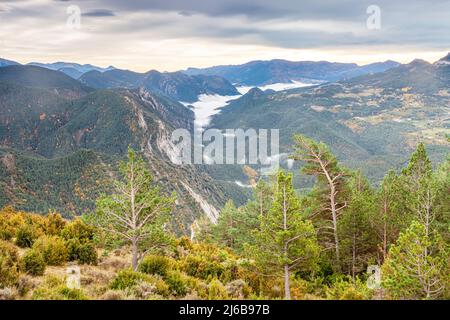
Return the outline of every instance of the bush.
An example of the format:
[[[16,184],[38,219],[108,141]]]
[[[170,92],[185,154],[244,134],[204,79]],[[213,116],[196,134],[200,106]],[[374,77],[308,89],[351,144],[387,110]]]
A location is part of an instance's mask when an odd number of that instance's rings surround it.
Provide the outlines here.
[[[98,261],[98,257],[96,249],[93,241],[95,234],[95,229],[91,226],[86,224],[80,219],[76,219],[65,226],[61,233],[62,237],[66,240],[66,244],[68,249],[69,261],[73,261],[77,260],[81,264],[87,264],[96,265]]]
[[[43,275],[45,271],[46,265],[45,261],[41,253],[35,250],[31,249],[24,256],[22,260],[24,270],[27,273],[34,276],[39,276]]]
[[[143,260],[139,266],[139,271],[148,274],[154,274],[162,276],[166,276],[170,266],[170,260],[167,258],[163,256],[153,255],[147,255]]]
[[[182,266],[183,270],[189,275],[195,277],[207,280],[211,278],[220,277],[224,272],[224,267],[220,263],[213,261],[208,261],[205,257],[190,255],[184,259]]]
[[[36,240],[32,248],[43,255],[44,260],[47,265],[52,265],[56,266],[61,265],[68,261],[68,252],[63,239],[57,236],[43,236]]]
[[[170,292],[169,286],[160,278],[157,276],[151,276],[144,281],[142,281],[133,288],[133,292],[136,297],[143,299],[154,299],[158,297],[165,297],[169,296]]]
[[[332,286],[326,289],[326,293],[327,299],[334,300],[366,300],[371,298],[371,293],[367,286],[360,280],[356,278],[355,285],[350,277],[339,277],[333,282]]]
[[[38,238],[38,233],[34,225],[27,223],[17,229],[16,233],[16,237],[15,244],[20,247],[23,248],[28,248],[32,246],[37,238]]]
[[[0,240],[7,240],[5,241],[11,240],[15,233],[15,232],[14,228],[10,225],[8,218],[10,218],[5,214],[1,214],[0,212]]]
[[[63,280],[54,276],[49,276],[51,277],[47,277],[41,285],[33,291],[32,298],[34,300],[86,300],[87,298],[83,291],[79,289],[71,289],[66,286]]]
[[[82,243],[77,239],[70,239],[66,241],[66,245],[68,252],[68,261],[77,261],[81,264],[85,264],[96,265],[98,262],[98,255],[94,244],[90,242]]]
[[[19,275],[19,258],[17,249],[11,244],[6,241],[0,240],[0,288],[14,286],[18,283]]]
[[[113,279],[110,285],[110,288],[114,290],[124,290],[130,288],[131,288],[147,278],[144,274],[130,270],[131,269],[126,269],[118,272],[117,276]]]
[[[95,228],[85,223],[80,219],[76,219],[71,222],[65,226],[61,233],[62,237],[66,240],[75,239],[79,239],[80,243],[89,242],[94,240],[95,232]]]
[[[96,265],[98,262],[98,257],[97,252],[95,246],[91,243],[86,243],[79,246],[78,251],[78,262],[81,264],[85,264]]]
[[[44,222],[43,220],[43,225],[44,233],[48,235],[60,235],[61,232],[67,223],[65,221],[59,213],[49,213],[45,218]]]
[[[186,282],[186,279],[182,273],[178,271],[171,271],[169,272],[168,272],[164,280],[168,285],[170,290],[177,296],[185,296],[188,290],[188,286]]]

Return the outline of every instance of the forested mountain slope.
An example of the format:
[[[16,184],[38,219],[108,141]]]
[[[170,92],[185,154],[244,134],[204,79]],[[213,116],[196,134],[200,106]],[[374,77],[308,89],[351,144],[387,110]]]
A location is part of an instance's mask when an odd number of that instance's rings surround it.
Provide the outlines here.
[[[281,152],[288,153],[292,135],[296,132],[305,134],[328,144],[343,162],[354,168],[362,168],[373,181],[380,181],[388,168],[399,168],[406,162],[408,155],[420,141],[426,142],[431,156],[435,160],[442,160],[449,149],[446,135],[450,134],[449,123],[450,102],[449,87],[450,75],[448,64],[437,64],[433,65],[420,61],[414,61],[408,65],[400,66],[378,74],[363,76],[346,81],[321,85],[316,87],[296,89],[280,92],[265,92],[255,89],[226,106],[213,119],[210,127],[219,128],[269,128],[280,129],[281,143]]]
[[[212,220],[217,218],[217,208],[228,198],[225,186],[216,184],[209,176],[193,167],[173,165],[171,161],[174,147],[169,139],[174,128],[183,128],[192,131],[194,116],[190,109],[162,95],[153,93],[145,89],[106,89],[96,90],[85,86],[61,73],[37,67],[23,66],[18,69],[1,68],[0,73],[0,141],[1,148],[0,179],[2,186],[0,193],[0,206],[11,204],[19,208],[43,212],[50,208],[59,210],[66,215],[77,214],[91,209],[98,194],[110,188],[110,183],[114,176],[117,161],[123,157],[129,146],[144,153],[155,177],[163,185],[166,192],[176,191],[178,195],[177,228],[188,234],[190,225],[199,215],[206,214]]]

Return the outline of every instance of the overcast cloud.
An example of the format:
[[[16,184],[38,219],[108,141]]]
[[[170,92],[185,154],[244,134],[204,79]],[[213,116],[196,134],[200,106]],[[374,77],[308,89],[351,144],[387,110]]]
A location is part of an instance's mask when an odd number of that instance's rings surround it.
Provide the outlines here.
[[[0,57],[22,62],[37,61],[47,62],[59,60],[108,65],[142,71],[151,69],[175,70],[191,66],[208,66],[218,64],[240,63],[257,59],[283,58],[293,60],[323,60],[365,63],[389,59],[406,62],[419,57],[433,62],[449,50],[450,38],[450,1],[424,0],[407,1],[365,0],[338,0],[334,1],[318,0],[223,0],[219,1],[205,0],[80,0],[76,1],[48,0],[32,0],[10,1],[0,0]],[[366,25],[368,16],[366,12],[368,5],[377,5],[381,10],[381,29],[369,30]],[[67,8],[74,5],[81,9],[81,29],[68,28],[66,24],[68,17]]]

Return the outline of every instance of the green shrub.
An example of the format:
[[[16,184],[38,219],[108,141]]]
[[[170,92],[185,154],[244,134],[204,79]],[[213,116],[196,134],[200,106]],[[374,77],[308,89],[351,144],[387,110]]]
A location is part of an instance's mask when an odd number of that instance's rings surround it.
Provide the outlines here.
[[[77,261],[81,264],[85,264],[96,265],[98,262],[98,256],[97,251],[93,243],[89,242],[82,243],[77,239],[70,239],[66,241],[66,245],[68,252],[68,261]]]
[[[327,299],[332,300],[365,300],[371,298],[371,291],[367,287],[360,279],[356,279],[355,284],[350,277],[337,277],[332,284],[332,286],[326,289],[326,295]]]
[[[145,281],[145,279],[149,279],[144,274],[130,270],[131,269],[126,269],[118,272],[117,276],[114,278],[110,284],[110,288],[114,290],[123,290],[129,288],[131,288],[141,282],[141,281]]]
[[[79,246],[78,251],[78,262],[81,264],[85,264],[96,265],[98,262],[98,257],[97,252],[95,246],[91,243],[86,243]]]
[[[22,248],[28,248],[32,246],[37,238],[38,238],[38,234],[36,228],[32,225],[28,223],[27,223],[17,229],[15,243],[18,246]]]
[[[96,265],[98,261],[98,257],[93,240],[95,235],[95,229],[91,226],[86,224],[80,219],[76,219],[65,226],[61,233],[62,237],[65,239],[68,252],[68,257],[69,261],[73,261],[77,260],[81,264],[89,264]]]
[[[148,274],[154,274],[159,275],[165,277],[170,267],[170,260],[167,258],[163,256],[155,255],[147,255],[143,260],[139,266],[139,271]]]
[[[170,290],[177,296],[184,296],[186,295],[188,291],[188,287],[186,279],[182,273],[178,271],[171,271],[169,272],[168,272],[164,280],[168,285]]]
[[[15,232],[14,228],[10,225],[10,223],[8,219],[9,217],[5,214],[1,214],[0,212],[0,240],[7,240],[5,241],[11,240],[15,233]]]
[[[62,231],[66,224],[66,222],[59,213],[56,213],[52,212],[47,215],[44,220],[43,225],[44,233],[48,235],[60,235],[61,231]]]
[[[27,273],[34,276],[40,276],[44,274],[46,266],[46,264],[41,252],[31,249],[24,256],[22,260],[23,267],[26,273]]]
[[[34,300],[87,300],[87,297],[81,289],[71,289],[66,286],[63,279],[58,278],[54,276],[51,276],[46,278],[40,286],[33,291],[32,298]]]
[[[95,234],[95,228],[85,223],[80,219],[76,219],[71,222],[65,226],[61,233],[62,237],[66,240],[73,239],[78,239],[81,243],[93,241]]]
[[[0,288],[14,286],[18,283],[19,277],[19,258],[17,249],[11,244],[5,241],[0,240]]]
[[[52,265],[56,266],[61,265],[68,261],[68,251],[66,247],[63,239],[57,236],[48,236],[44,235],[37,239],[33,246],[33,250],[41,253],[43,257],[46,264],[48,265]]]
[[[183,271],[185,271],[188,275],[206,280],[213,278],[220,278],[225,271],[225,268],[219,263],[215,261],[209,261],[204,257],[193,255],[188,255],[183,262],[182,267]]]
[[[156,277],[151,277],[150,279],[146,280],[148,283],[156,285],[155,286],[156,290],[155,289],[156,294],[166,297],[170,295],[170,290],[169,286],[164,280],[159,277],[155,276]]]

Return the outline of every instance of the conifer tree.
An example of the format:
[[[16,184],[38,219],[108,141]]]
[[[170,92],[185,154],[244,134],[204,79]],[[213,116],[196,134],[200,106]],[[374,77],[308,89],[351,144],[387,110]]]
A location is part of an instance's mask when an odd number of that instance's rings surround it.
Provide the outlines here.
[[[407,230],[401,233],[396,244],[391,247],[387,258],[382,268],[382,286],[387,289],[392,298],[399,299],[425,299],[440,298],[448,290],[450,270],[448,262],[449,256],[449,246],[444,242],[439,234],[434,232],[432,235],[427,235],[426,228],[421,222],[414,221]]]
[[[420,143],[411,157],[407,167],[402,170],[402,175],[405,180],[405,188],[409,195],[407,202],[411,210],[419,221],[423,223],[426,229],[426,235],[430,233],[431,226],[434,221],[435,217],[434,203],[436,198],[437,186],[433,177],[432,164],[428,157],[424,144]]]
[[[341,217],[339,230],[342,249],[342,263],[351,275],[354,281],[358,273],[365,271],[368,263],[376,256],[377,246],[377,238],[371,220],[376,209],[376,199],[374,190],[370,187],[369,183],[360,171],[353,174],[348,184],[349,193],[348,200],[349,204],[345,209],[345,214]]]
[[[384,178],[377,192],[377,210],[373,213],[372,222],[379,239],[379,250],[381,254],[380,261],[383,262],[387,255],[390,245],[396,241],[400,232],[408,227],[413,215],[408,210],[407,203],[408,193],[405,188],[404,181],[391,169]]]
[[[343,189],[344,181],[346,174],[345,170],[339,167],[338,161],[326,145],[322,143],[318,143],[311,139],[305,136],[296,134],[293,138],[294,142],[294,150],[293,159],[303,161],[305,164],[302,169],[303,173],[316,176],[318,180],[319,189],[322,189],[326,197],[318,211],[325,212],[327,216],[326,220],[331,223],[331,226],[326,226],[323,228],[332,230],[333,238],[333,245],[335,252],[336,264],[339,269],[340,263],[340,244],[338,230],[338,221],[343,209],[346,207],[347,203],[340,203],[339,198]]]
[[[311,222],[304,219],[298,198],[295,193],[292,182],[292,174],[286,174],[280,171],[277,176],[277,181],[274,198],[271,208],[267,215],[260,216],[261,221],[259,230],[255,230],[254,234],[255,240],[255,244],[250,247],[250,255],[254,257],[257,263],[265,272],[277,276],[282,275],[284,279],[284,285],[285,299],[291,299],[290,285],[291,273],[297,271],[312,271],[316,268],[319,256],[320,249],[317,243],[315,230]]]
[[[167,243],[168,239],[167,231],[164,228],[174,204],[175,196],[168,197],[162,196],[158,187],[153,185],[151,175],[141,156],[137,156],[133,149],[129,148],[128,153],[128,162],[121,162],[120,169],[123,179],[116,181],[115,189],[115,193],[111,195],[106,195],[99,198],[96,204],[96,212],[87,219],[106,232],[115,236],[129,243],[132,249],[132,268],[136,271],[139,260],[146,251],[158,248]]]

